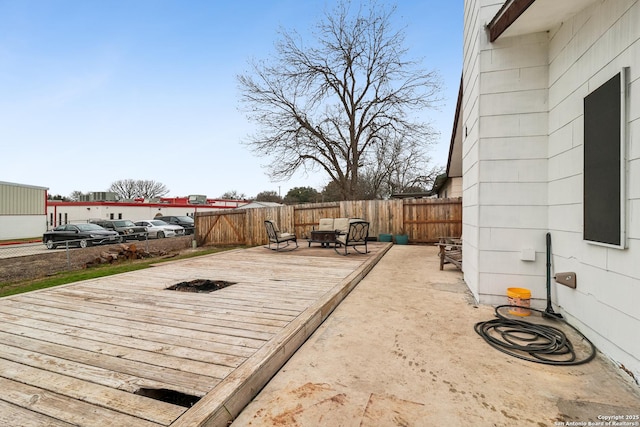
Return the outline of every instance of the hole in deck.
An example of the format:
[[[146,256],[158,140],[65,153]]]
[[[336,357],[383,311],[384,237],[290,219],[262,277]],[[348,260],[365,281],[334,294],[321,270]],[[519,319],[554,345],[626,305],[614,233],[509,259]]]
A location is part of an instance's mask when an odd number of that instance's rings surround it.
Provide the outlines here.
[[[168,389],[141,388],[135,392],[135,394],[176,405],[189,408],[199,401],[200,397],[195,396]]]
[[[186,282],[180,282],[165,289],[184,292],[207,293],[222,289],[232,285],[236,283],[227,281],[215,280],[200,279]]]

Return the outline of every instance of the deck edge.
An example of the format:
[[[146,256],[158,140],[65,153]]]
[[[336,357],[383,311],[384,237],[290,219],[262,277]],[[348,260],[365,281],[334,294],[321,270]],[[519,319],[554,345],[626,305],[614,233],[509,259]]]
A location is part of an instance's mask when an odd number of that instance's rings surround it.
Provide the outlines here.
[[[296,319],[284,328],[278,337],[261,348],[242,365],[226,378],[214,389],[169,426],[174,427],[219,427],[228,426],[298,349],[313,333],[340,303],[373,268],[392,247],[391,242],[380,249],[370,261],[360,266],[306,310]]]

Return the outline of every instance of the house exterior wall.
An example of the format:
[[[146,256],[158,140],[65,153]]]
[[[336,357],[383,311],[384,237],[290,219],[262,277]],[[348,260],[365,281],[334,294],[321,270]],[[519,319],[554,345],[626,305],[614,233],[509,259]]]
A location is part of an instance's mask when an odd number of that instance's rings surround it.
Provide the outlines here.
[[[640,0],[605,0],[587,5],[572,17],[549,31],[501,38],[490,44],[485,28],[504,2],[489,0],[465,0],[463,127],[463,225],[465,281],[480,303],[505,304],[506,287],[515,286],[531,289],[534,306],[543,307],[546,295],[545,238],[547,232],[551,232],[553,272],[572,271],[577,273],[578,287],[573,289],[552,282],[552,296],[557,309],[595,343],[599,349],[640,379],[640,341],[636,338],[640,325],[640,208],[640,25]],[[591,244],[583,240],[583,98],[623,68],[630,67],[629,88],[626,197],[627,237],[625,250]],[[535,249],[535,261],[521,260],[522,249]]]
[[[46,229],[46,219],[45,215],[46,209],[47,188],[6,182],[0,182],[0,240],[27,238],[40,236]]]
[[[503,3],[487,0],[467,1],[469,23],[465,18],[465,40],[463,114],[463,212],[464,263],[465,279],[477,299],[484,303],[499,304],[506,302],[506,288],[513,286],[531,288],[533,299],[545,297],[544,262],[545,234],[547,227],[547,131],[548,115],[547,64],[548,38],[546,33],[533,34],[513,40],[506,39],[490,44],[485,27]],[[521,254],[524,249],[534,249],[536,253],[535,261],[522,261]]]
[[[479,241],[478,237],[480,225],[479,220],[479,186],[477,173],[479,164],[479,114],[478,107],[479,99],[478,90],[480,79],[479,67],[480,63],[480,56],[479,52],[482,44],[486,44],[483,33],[483,26],[491,17],[491,13],[495,13],[500,6],[497,1],[493,7],[483,5],[483,0],[465,0],[464,7],[463,67],[462,130],[462,166],[463,184],[462,188],[463,216],[462,234],[463,242],[463,268],[465,281],[476,299],[480,300],[479,277]]]
[[[587,333],[599,349],[632,371],[636,379],[640,380],[640,342],[637,338],[640,327],[640,190],[640,25],[640,3],[636,0],[610,0],[597,3],[583,10],[550,34],[549,51],[549,137],[548,150],[549,226],[553,241],[553,265],[555,271],[576,271],[579,284],[575,290],[564,286],[556,286],[556,301],[571,322]],[[627,249],[615,249],[587,243],[582,239],[583,215],[582,197],[583,191],[583,98],[622,69],[630,66],[627,156]]]
[[[452,177],[448,178],[446,182],[438,193],[438,198],[458,198],[462,197],[462,177]]]

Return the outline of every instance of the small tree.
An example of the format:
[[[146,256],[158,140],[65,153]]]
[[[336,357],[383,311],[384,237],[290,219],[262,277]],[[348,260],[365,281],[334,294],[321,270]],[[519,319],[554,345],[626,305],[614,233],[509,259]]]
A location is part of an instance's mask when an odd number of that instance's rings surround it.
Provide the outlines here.
[[[376,157],[377,161],[364,168],[364,182],[362,188],[366,190],[364,198],[379,198],[384,199],[395,193],[407,192],[409,188],[421,188],[425,191],[432,187],[436,177],[442,171],[443,167],[431,165],[431,160],[426,154],[421,145],[412,140],[402,139],[398,137],[388,139],[377,147]]]
[[[296,187],[289,190],[284,199],[284,202],[288,204],[300,204],[305,203],[316,202],[320,199],[319,194],[314,188],[310,187]]]
[[[282,203],[283,201],[282,197],[278,195],[278,193],[274,191],[263,191],[258,194],[255,199],[257,201],[269,202]]]
[[[332,181],[327,184],[323,189],[320,196],[322,202],[327,202],[342,201],[342,193],[340,188],[337,183]]]
[[[249,199],[247,197],[244,193],[240,193],[236,190],[226,191],[223,195],[220,196],[221,199],[234,200],[245,200]]]

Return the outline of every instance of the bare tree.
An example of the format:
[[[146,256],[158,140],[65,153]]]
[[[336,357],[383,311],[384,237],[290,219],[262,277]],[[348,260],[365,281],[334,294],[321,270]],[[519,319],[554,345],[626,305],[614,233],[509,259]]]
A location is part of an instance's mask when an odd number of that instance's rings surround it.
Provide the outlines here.
[[[159,197],[161,197],[169,193],[169,189],[163,184],[152,180],[137,180],[138,193],[138,197],[142,197],[148,199]]]
[[[388,198],[391,194],[409,191],[427,191],[432,187],[436,177],[442,172],[443,167],[431,165],[431,160],[420,141],[414,139],[396,135],[395,137],[388,137],[376,146],[376,161],[364,168],[365,181],[369,184],[368,190],[371,196],[365,198]]]
[[[236,190],[232,190],[226,192],[220,196],[221,199],[232,200],[248,200],[247,196],[243,193],[241,193]]]
[[[402,135],[402,143],[409,141],[426,147],[434,132],[428,124],[411,118],[409,114],[434,107],[439,100],[440,80],[436,72],[420,69],[418,62],[406,58],[407,52],[403,46],[404,32],[392,29],[391,20],[395,7],[387,10],[374,3],[353,13],[349,1],[345,0],[319,22],[313,43],[305,42],[294,32],[281,31],[281,39],[276,45],[276,54],[272,63],[253,61],[251,72],[237,76],[241,92],[241,101],[248,118],[259,125],[259,133],[251,136],[247,144],[256,154],[270,156],[274,159],[267,167],[272,180],[286,180],[297,171],[323,170],[338,185],[343,199],[355,199],[358,195],[361,168],[374,165],[379,145],[386,143],[385,138]]]
[[[115,192],[122,199],[132,199],[137,197],[136,188],[135,183],[136,181],[132,179],[126,179],[122,180],[119,180],[112,183],[107,191]]]
[[[86,194],[81,191],[77,190],[75,190],[69,195],[69,199],[72,201],[81,201],[82,199],[85,195]]]
[[[113,182],[107,191],[115,192],[122,199],[130,199],[142,197],[148,199],[165,196],[169,192],[168,188],[163,184],[152,180],[141,180],[126,179]]]

